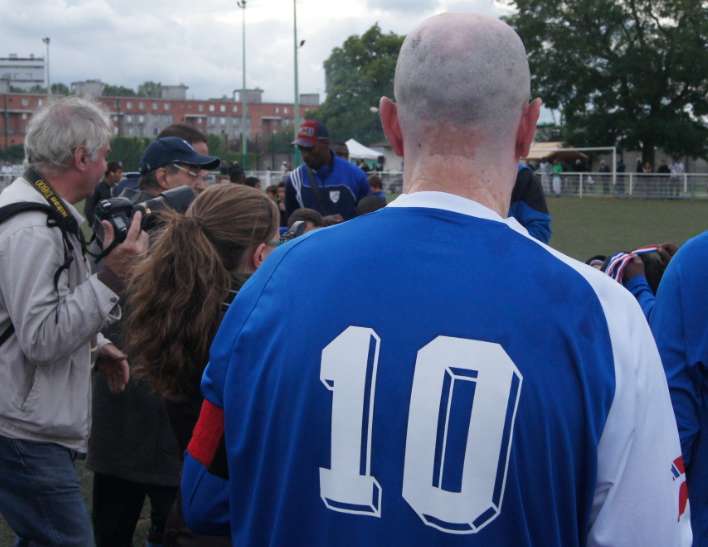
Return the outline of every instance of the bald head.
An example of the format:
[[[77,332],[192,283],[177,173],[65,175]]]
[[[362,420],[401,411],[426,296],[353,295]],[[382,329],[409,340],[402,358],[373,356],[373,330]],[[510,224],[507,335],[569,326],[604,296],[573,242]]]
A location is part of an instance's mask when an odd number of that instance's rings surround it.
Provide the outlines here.
[[[518,35],[507,24],[492,18],[469,14],[444,14],[429,19],[407,36],[399,55],[395,76],[395,94],[403,131],[407,134],[421,124],[428,125],[459,127],[466,132],[484,133],[514,130],[530,94],[530,75],[525,49]]]

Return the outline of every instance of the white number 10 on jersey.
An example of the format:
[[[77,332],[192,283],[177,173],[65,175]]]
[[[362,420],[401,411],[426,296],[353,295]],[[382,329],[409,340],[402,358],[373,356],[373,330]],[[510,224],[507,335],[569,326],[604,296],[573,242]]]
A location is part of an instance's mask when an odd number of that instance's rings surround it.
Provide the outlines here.
[[[419,350],[416,361],[409,410],[403,470],[403,497],[425,524],[447,533],[475,533],[492,521],[501,511],[515,418],[522,384],[522,375],[500,345],[483,341],[440,336]],[[381,340],[371,328],[348,327],[323,350],[320,377],[326,388],[332,392],[331,459],[329,468],[320,467],[320,494],[327,508],[340,512],[380,517],[383,490],[371,472],[372,438],[376,380]],[[446,450],[456,442],[459,449],[461,439],[465,450]]]

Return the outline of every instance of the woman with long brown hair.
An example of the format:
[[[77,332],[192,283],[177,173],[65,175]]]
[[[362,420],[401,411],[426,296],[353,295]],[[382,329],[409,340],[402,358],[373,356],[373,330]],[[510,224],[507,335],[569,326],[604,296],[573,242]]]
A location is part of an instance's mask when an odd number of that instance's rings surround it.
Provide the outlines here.
[[[163,399],[181,452],[185,451],[198,417],[201,404],[200,379],[208,358],[209,347],[224,313],[230,302],[251,273],[257,269],[277,243],[279,213],[274,203],[263,193],[246,185],[220,184],[208,188],[197,197],[184,215],[171,211],[163,214],[163,226],[147,255],[136,265],[128,289],[127,353],[133,366],[133,377],[145,379]],[[202,542],[191,536],[188,545],[213,545],[206,537]],[[182,536],[185,531],[176,530],[174,521],[166,532]]]
[[[210,187],[197,197],[184,215],[171,211],[163,214],[164,226],[147,255],[136,266],[128,288],[128,333],[127,350],[136,376],[147,379],[155,391],[171,405],[197,401],[193,425],[199,410],[199,385],[203,369],[207,362],[209,347],[226,307],[245,280],[263,261],[277,242],[278,210],[265,194],[247,186],[221,184]],[[191,435],[191,426],[188,431],[176,431],[182,450]]]

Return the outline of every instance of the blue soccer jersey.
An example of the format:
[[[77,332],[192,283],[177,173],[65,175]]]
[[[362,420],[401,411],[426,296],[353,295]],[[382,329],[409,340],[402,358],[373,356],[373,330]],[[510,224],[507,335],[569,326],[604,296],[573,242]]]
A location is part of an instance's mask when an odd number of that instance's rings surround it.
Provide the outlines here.
[[[277,250],[243,288],[215,337],[201,389],[210,405],[223,410],[229,478],[226,484],[233,544],[240,546],[445,546],[546,547],[655,545],[665,547],[690,544],[690,529],[678,513],[682,481],[679,440],[664,374],[648,325],[632,295],[602,273],[555,252],[535,240],[513,219],[506,219],[472,201],[438,191],[403,195],[385,209],[335,227],[316,231]],[[197,525],[199,508],[184,504],[188,523]],[[364,234],[386,235],[386,245],[372,245]],[[184,480],[193,485],[199,472],[188,471]]]
[[[708,291],[708,231],[700,235],[685,243],[670,263],[660,283],[652,316],[651,322],[666,372],[679,430],[688,479],[688,493],[691,504],[691,517],[696,547],[708,546],[708,436],[708,372]]]

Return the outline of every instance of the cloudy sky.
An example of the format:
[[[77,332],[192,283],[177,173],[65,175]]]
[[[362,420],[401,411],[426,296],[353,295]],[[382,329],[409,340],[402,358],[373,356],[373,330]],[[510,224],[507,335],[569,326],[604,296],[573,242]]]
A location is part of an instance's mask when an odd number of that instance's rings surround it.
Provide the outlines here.
[[[69,84],[73,81],[98,78],[105,82],[135,87],[145,80],[188,84],[190,98],[220,97],[241,86],[241,13],[233,0],[0,0],[0,57],[10,53],[44,55],[43,36],[51,37],[50,61],[52,81]],[[498,16],[509,12],[502,0],[297,0],[299,38],[307,41],[300,51],[300,92],[317,92],[324,96],[324,59],[351,34],[361,34],[377,21],[384,32],[407,33],[426,16],[445,11],[474,12]],[[247,86],[264,88],[264,100],[291,102],[293,97],[293,0],[248,0],[246,16],[247,32]]]

